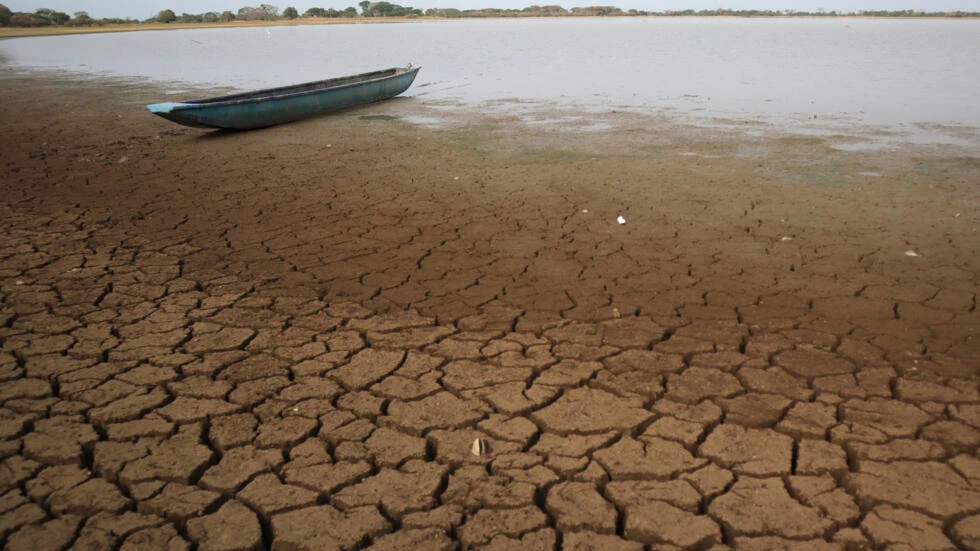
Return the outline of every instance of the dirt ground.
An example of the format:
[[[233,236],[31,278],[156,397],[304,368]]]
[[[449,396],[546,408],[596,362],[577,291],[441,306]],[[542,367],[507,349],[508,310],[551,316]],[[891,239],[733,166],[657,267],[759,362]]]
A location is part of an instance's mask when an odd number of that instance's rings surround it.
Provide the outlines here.
[[[9,549],[407,549],[929,549],[980,549],[980,315],[977,305],[980,236],[980,159],[967,148],[921,146],[851,151],[854,137],[779,135],[749,125],[704,129],[629,113],[520,117],[518,103],[491,116],[440,109],[416,97],[252,133],[211,133],[179,127],[144,111],[163,91],[147,85],[6,75],[0,86],[0,174],[0,541]],[[439,110],[443,123],[419,124]]]

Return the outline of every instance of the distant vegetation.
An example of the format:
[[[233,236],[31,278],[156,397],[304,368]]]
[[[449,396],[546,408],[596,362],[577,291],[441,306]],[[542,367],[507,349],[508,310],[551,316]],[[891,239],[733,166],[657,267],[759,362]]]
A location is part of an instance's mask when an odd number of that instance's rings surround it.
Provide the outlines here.
[[[245,6],[236,11],[210,12],[199,14],[183,13],[179,15],[170,9],[161,10],[155,17],[142,21],[131,19],[108,18],[98,19],[90,17],[84,10],[71,15],[43,7],[31,13],[11,11],[7,6],[0,4],[0,27],[88,27],[123,24],[158,23],[198,23],[215,24],[236,21],[275,21],[322,18],[383,18],[387,17],[480,18],[603,16],[658,16],[807,17],[863,16],[868,17],[980,17],[980,12],[925,12],[914,10],[888,11],[884,10],[845,12],[819,10],[815,12],[788,10],[679,10],[661,11],[625,10],[612,6],[596,6],[565,8],[559,5],[531,6],[521,9],[501,9],[493,8],[461,10],[432,8],[424,11],[383,1],[373,2],[365,0],[359,2],[360,12],[353,5],[342,10],[313,7],[301,14],[293,7],[279,8],[267,3],[257,7]]]
[[[83,26],[137,23],[137,20],[115,18],[99,19],[92,18],[84,11],[75,12],[73,16],[47,8],[41,8],[32,13],[18,12],[12,12],[6,5],[0,4],[0,27],[38,27],[61,26]]]

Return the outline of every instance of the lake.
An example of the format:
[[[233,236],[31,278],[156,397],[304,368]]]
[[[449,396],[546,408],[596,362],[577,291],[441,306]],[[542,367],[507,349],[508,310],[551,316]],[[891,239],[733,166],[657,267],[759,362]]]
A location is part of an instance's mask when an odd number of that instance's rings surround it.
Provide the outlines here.
[[[524,20],[465,20],[156,31],[11,39],[0,42],[0,58],[12,69],[52,70],[162,82],[178,98],[185,88],[228,87],[248,89],[276,86],[412,63],[424,67],[408,94],[440,109],[475,109],[504,113],[563,107],[589,113],[616,110],[673,117],[705,124],[745,120],[817,133],[866,127],[898,133],[912,140],[980,146],[980,20],[805,18],[566,18]]]

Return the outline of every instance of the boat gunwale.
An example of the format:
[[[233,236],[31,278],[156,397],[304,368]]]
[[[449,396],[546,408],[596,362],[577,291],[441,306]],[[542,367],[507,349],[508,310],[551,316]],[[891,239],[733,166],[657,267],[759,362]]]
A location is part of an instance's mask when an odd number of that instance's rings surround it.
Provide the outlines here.
[[[255,103],[272,99],[287,99],[378,82],[400,76],[417,72],[422,67],[397,67],[353,75],[253,91],[188,101],[176,102],[172,104],[170,112],[249,103]]]

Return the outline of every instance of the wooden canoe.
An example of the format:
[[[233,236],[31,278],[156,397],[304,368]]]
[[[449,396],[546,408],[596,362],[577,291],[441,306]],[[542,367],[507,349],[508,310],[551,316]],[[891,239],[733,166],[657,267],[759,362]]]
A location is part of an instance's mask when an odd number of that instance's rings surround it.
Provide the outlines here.
[[[395,68],[301,84],[197,100],[151,104],[147,106],[150,112],[182,125],[194,127],[240,130],[260,128],[299,120],[320,114],[389,99],[402,93],[412,84],[420,67],[409,66],[404,68]]]

